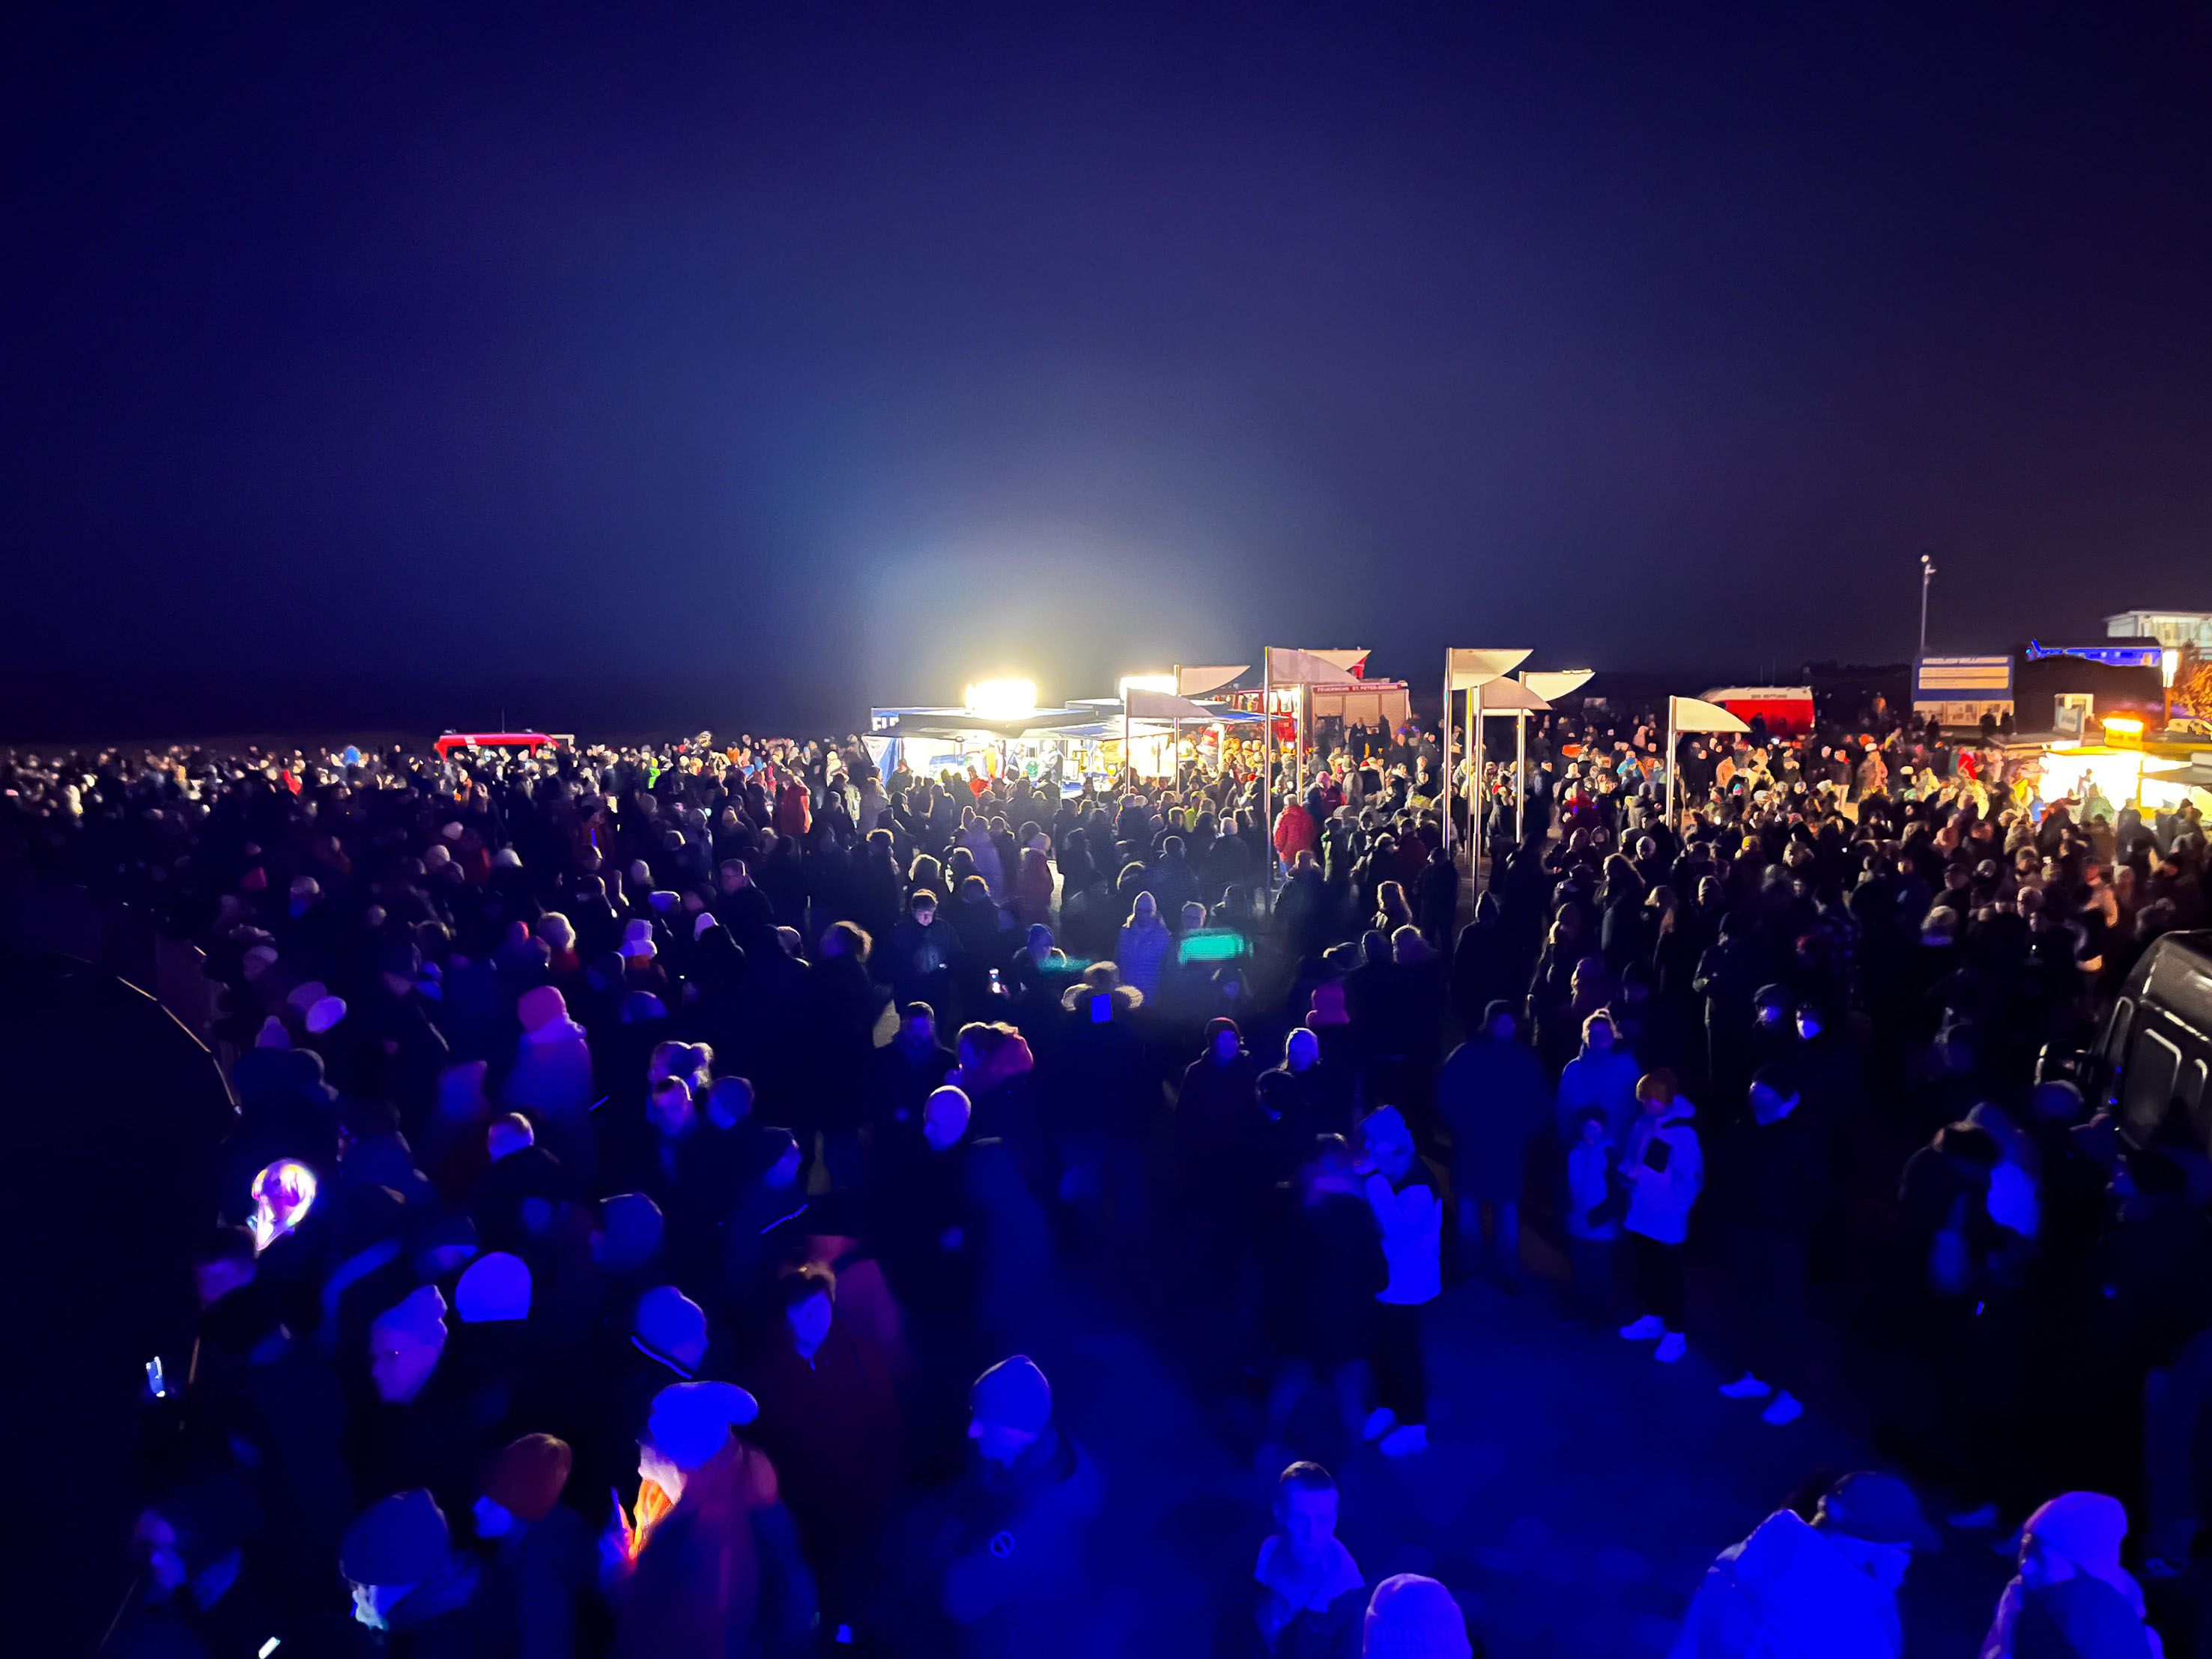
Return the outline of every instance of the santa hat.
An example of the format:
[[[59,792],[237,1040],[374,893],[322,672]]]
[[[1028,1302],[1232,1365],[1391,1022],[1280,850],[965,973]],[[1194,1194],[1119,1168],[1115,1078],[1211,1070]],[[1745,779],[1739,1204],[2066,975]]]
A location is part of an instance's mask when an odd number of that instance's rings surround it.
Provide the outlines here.
[[[748,1391],[729,1382],[694,1381],[672,1384],[653,1397],[647,1425],[647,1438],[680,1470],[687,1474],[705,1465],[727,1445],[732,1430],[750,1424],[758,1417],[758,1402]]]
[[[518,1256],[504,1252],[493,1252],[477,1260],[461,1274],[455,1289],[455,1308],[461,1320],[468,1324],[526,1320],[532,1305],[532,1283],[529,1268]]]

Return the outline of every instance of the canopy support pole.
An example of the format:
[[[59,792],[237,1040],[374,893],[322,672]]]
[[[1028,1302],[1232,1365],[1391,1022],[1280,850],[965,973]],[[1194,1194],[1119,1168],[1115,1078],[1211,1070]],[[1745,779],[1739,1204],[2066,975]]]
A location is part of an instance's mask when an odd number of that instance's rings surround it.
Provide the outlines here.
[[[1524,708],[1516,712],[1516,754],[1515,811],[1513,816],[1513,830],[1517,842],[1526,844],[1525,816],[1528,788],[1526,730],[1528,714]]]
[[[1481,729],[1482,710],[1481,690],[1480,684],[1470,687],[1468,693],[1466,762],[1468,772],[1467,788],[1468,819],[1469,868],[1471,876],[1478,874],[1483,847],[1483,827],[1480,816],[1485,750]]]
[[[1272,809],[1273,733],[1271,660],[1268,647],[1263,647],[1263,679],[1261,704],[1262,769],[1261,804],[1261,835],[1265,848],[1263,866],[1268,872],[1271,892],[1275,869],[1276,854],[1273,837],[1273,817]]]
[[[1448,647],[1443,684],[1440,729],[1440,788],[1438,796],[1443,806],[1442,836],[1445,849],[1455,860],[1457,853],[1450,807],[1451,799],[1452,736],[1453,732],[1451,654]]]
[[[1676,806],[1676,775],[1678,770],[1677,738],[1675,729],[1675,699],[1671,694],[1668,699],[1665,758],[1667,773],[1666,806],[1668,829],[1671,836],[1677,831]]]

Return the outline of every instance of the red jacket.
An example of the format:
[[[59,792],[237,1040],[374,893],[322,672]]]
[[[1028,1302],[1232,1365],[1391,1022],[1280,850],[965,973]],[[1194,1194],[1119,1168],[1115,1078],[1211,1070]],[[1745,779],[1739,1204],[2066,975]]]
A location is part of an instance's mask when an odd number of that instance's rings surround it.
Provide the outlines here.
[[[1318,850],[1318,830],[1311,815],[1301,803],[1292,801],[1285,804],[1277,819],[1273,834],[1273,845],[1279,857],[1286,863],[1293,861],[1299,852]]]

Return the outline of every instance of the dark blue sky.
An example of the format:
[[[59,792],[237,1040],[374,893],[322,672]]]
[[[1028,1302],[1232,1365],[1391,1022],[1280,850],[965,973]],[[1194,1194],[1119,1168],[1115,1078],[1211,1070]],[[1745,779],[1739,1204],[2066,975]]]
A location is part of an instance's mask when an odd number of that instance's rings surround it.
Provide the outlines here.
[[[952,696],[981,669],[1030,667],[1058,694],[1101,694],[1119,668],[1247,657],[1266,641],[1375,646],[1376,668],[1428,682],[1443,642],[1534,644],[1540,661],[1717,672],[1911,649],[1920,546],[1938,550],[1935,644],[1964,649],[2085,627],[2106,608],[2212,605],[2212,15],[2201,7],[898,8],[262,8],[215,19],[77,7],[8,26],[10,312],[4,368],[11,670],[59,688],[211,660],[227,673],[488,682],[506,676],[724,678],[770,714]]]

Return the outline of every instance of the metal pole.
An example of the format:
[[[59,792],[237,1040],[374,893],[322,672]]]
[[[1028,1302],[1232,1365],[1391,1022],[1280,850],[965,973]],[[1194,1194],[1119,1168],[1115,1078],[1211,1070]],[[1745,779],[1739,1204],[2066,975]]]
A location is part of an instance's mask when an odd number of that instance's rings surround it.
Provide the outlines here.
[[[1514,833],[1517,841],[1525,843],[1528,839],[1524,820],[1527,789],[1526,710],[1516,711],[1516,756],[1515,811],[1513,817]]]
[[[1481,688],[1479,684],[1470,688],[1468,694],[1468,732],[1467,761],[1469,771],[1468,788],[1469,842],[1472,851],[1470,868],[1472,872],[1480,858],[1483,843],[1482,805],[1485,793],[1486,745],[1484,741]]]
[[[1667,825],[1670,835],[1677,830],[1677,823],[1675,811],[1677,762],[1675,722],[1675,699],[1671,695],[1668,699],[1666,757],[1667,776]]]
[[[1454,826],[1449,810],[1451,793],[1450,786],[1452,720],[1451,696],[1452,693],[1451,653],[1448,647],[1443,684],[1440,726],[1440,746],[1441,787],[1437,795],[1442,805],[1442,831],[1443,845],[1448,853],[1455,858]]]
[[[1180,717],[1178,713],[1171,718],[1170,769],[1171,787],[1179,794],[1182,787],[1180,767]],[[1176,664],[1172,670],[1175,695],[1180,699],[1182,696],[1180,673],[1180,664]]]
[[[1924,550],[1920,556],[1923,569],[1919,641],[1919,658],[1926,658],[1929,587],[1935,570],[1931,552]]]
[[[1273,752],[1271,659],[1268,647],[1263,647],[1263,682],[1261,708],[1261,730],[1263,760],[1261,809],[1262,836],[1266,848],[1264,866],[1268,872],[1271,891],[1276,858],[1273,840],[1272,784]]]

